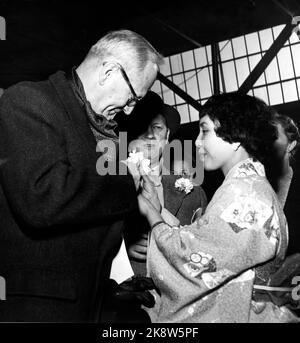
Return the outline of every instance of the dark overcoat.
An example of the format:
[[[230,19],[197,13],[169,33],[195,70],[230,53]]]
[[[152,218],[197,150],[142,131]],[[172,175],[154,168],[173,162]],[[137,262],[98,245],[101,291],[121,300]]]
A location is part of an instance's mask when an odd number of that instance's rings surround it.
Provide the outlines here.
[[[131,176],[110,175],[100,176],[96,170],[96,164],[100,154],[96,152],[96,141],[90,129],[84,109],[78,101],[63,72],[58,72],[45,81],[39,82],[22,82],[7,89],[0,100],[0,274],[6,281],[6,301],[0,301],[0,321],[92,322],[97,321],[100,316],[104,287],[109,275],[111,262],[120,245],[122,234],[122,221],[124,216],[137,208],[135,187]]]

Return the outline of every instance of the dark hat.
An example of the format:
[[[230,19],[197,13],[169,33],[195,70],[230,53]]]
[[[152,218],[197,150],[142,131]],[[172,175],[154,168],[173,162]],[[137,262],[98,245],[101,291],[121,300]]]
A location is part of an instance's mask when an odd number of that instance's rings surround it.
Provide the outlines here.
[[[137,104],[134,110],[134,115],[138,116],[139,121],[143,121],[143,127],[148,126],[155,117],[160,114],[165,118],[167,127],[170,131],[170,136],[173,136],[178,130],[180,126],[181,117],[178,111],[173,107],[169,105],[164,103],[161,97],[156,93],[152,91],[148,91],[148,92],[141,102]]]
[[[128,134],[128,141],[135,139],[146,131],[151,122],[157,115],[161,114],[165,118],[166,124],[170,132],[170,137],[172,137],[178,130],[180,126],[180,115],[178,111],[173,107],[164,103],[161,97],[156,93],[152,91],[148,91],[144,98],[136,104],[135,108],[129,116],[121,115],[117,116],[118,127],[119,131],[126,131]]]
[[[163,104],[161,111],[159,114],[163,115],[166,121],[166,124],[168,128],[170,131],[170,136],[172,137],[178,130],[180,126],[180,124],[181,118],[179,112],[173,107],[169,105],[165,104]]]

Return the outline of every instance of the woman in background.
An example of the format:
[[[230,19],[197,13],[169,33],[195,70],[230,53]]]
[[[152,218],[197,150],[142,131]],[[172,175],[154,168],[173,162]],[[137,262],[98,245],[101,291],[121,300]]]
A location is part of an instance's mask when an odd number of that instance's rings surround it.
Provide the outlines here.
[[[293,119],[286,115],[275,113],[274,118],[274,123],[277,129],[277,138],[274,144],[273,159],[272,164],[267,169],[267,175],[271,184],[278,196],[279,200],[283,207],[285,206],[287,198],[294,172],[292,167],[295,156],[300,144],[300,134],[297,126]]]

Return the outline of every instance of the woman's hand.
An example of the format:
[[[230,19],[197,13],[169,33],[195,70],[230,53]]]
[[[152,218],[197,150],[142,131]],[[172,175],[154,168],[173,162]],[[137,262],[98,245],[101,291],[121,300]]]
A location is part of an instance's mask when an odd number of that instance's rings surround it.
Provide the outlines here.
[[[141,194],[139,194],[137,198],[138,200],[139,209],[141,214],[147,218],[148,218],[148,214],[152,206],[150,202]]]
[[[142,188],[141,193],[154,207],[157,211],[161,212],[161,209],[162,207],[158,197],[157,191],[153,183],[148,175],[144,174],[142,174]]]
[[[148,221],[150,226],[159,221],[163,221],[163,219],[159,211],[150,203],[148,199],[147,199],[141,194],[139,195],[138,196],[138,206],[139,204],[140,213],[146,217]]]

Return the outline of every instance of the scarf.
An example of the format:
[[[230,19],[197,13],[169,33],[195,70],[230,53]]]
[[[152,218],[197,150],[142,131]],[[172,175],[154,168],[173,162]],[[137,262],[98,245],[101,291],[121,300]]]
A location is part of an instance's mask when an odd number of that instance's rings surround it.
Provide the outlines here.
[[[88,119],[89,125],[97,142],[106,139],[110,139],[116,143],[120,142],[119,141],[119,137],[116,135],[115,130],[117,126],[117,122],[113,120],[109,120],[102,115],[97,113],[93,110],[89,101],[87,100],[83,85],[75,69],[77,67],[73,67],[67,77],[76,96],[79,101],[84,108]]]

